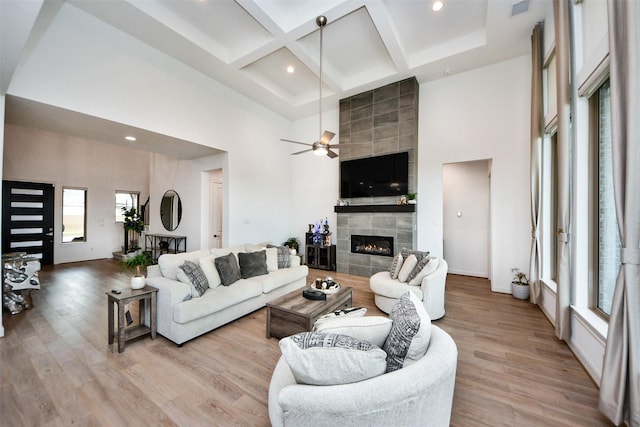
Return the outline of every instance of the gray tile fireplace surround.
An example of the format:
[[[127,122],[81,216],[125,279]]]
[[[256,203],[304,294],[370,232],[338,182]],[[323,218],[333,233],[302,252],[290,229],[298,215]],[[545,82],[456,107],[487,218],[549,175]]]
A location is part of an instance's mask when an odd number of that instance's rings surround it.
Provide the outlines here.
[[[337,208],[337,252],[337,272],[359,276],[368,277],[379,271],[388,269],[393,259],[387,256],[356,253],[351,253],[351,235],[383,236],[393,237],[394,241],[393,253],[396,254],[403,247],[414,248],[415,238],[414,227],[416,213],[407,211],[387,212],[366,212],[367,209],[359,209],[355,206],[350,206],[351,209],[343,209]]]
[[[409,155],[409,192],[418,192],[416,186],[417,174],[419,85],[415,77],[410,78],[340,100],[340,126],[339,131],[340,161],[382,155],[406,151]],[[396,205],[397,197],[374,197],[349,200],[351,207],[337,206],[337,231],[335,235],[337,248],[337,272],[366,277],[388,268],[393,259],[387,256],[351,253],[351,235],[385,236],[394,238],[394,255],[403,247],[416,248],[416,219],[415,206]]]

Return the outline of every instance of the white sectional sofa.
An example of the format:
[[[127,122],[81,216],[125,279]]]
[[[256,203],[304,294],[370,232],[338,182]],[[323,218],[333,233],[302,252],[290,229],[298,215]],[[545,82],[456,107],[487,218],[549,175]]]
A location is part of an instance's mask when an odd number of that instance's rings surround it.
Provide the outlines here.
[[[263,250],[267,244],[247,244],[228,248],[203,250],[174,254],[163,254],[158,260],[158,265],[148,266],[146,283],[159,289],[157,296],[157,332],[179,345],[265,306],[268,301],[306,285],[308,267],[301,264],[300,257],[291,255],[289,259],[290,266],[286,268],[278,268],[276,249],[274,261],[274,250],[267,250],[268,274],[242,279],[228,286],[222,285],[215,269],[215,258],[232,253],[237,257],[240,252],[248,253]],[[178,280],[178,267],[187,260],[202,266],[210,286],[201,297],[192,297],[192,289],[190,285]]]

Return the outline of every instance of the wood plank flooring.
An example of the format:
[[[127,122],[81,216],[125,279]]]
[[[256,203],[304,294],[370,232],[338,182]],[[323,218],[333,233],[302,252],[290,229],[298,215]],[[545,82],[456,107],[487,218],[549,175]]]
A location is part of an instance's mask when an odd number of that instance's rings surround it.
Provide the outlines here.
[[[265,339],[265,308],[187,343],[181,348],[160,336],[155,340],[144,338],[127,343],[124,353],[118,354],[116,345],[107,345],[107,313],[105,292],[115,287],[127,286],[127,279],[112,259],[45,267],[41,273],[42,290],[33,292],[34,308],[14,316],[4,313],[5,338],[0,338],[0,425],[5,426],[269,426],[267,403],[270,376],[280,353],[277,339]],[[552,327],[539,308],[506,295],[490,293],[489,281],[450,274],[447,281],[446,316],[435,323],[452,335],[458,346],[459,358],[451,425],[456,426],[607,426],[611,424],[597,411],[598,389],[566,345],[556,339]],[[369,316],[382,314],[374,305],[367,278],[331,273],[336,280],[354,287],[354,305],[367,307]],[[325,271],[310,271],[312,278],[326,275]]]

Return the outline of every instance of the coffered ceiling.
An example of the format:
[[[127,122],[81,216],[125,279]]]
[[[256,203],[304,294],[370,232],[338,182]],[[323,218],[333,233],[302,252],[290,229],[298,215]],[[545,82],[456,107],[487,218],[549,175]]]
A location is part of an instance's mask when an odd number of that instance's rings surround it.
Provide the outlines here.
[[[551,0],[443,0],[445,6],[438,13],[432,10],[433,0],[116,0],[105,1],[85,0],[67,0],[67,2],[123,31],[212,78],[238,91],[290,119],[295,119],[317,113],[319,89],[319,31],[314,19],[323,14],[329,19],[324,31],[323,71],[325,106],[335,106],[340,99],[415,75],[420,83],[523,55],[530,51],[530,34],[536,22],[544,19],[551,7]],[[524,12],[512,16],[513,7]],[[286,72],[289,65],[295,69],[293,73]]]
[[[442,0],[445,6],[438,13],[432,10],[433,0],[47,0],[43,1],[0,0],[2,56],[0,63],[0,89],[5,92],[20,58],[29,48],[22,49],[43,34],[61,6],[76,8],[143,42],[210,78],[223,84],[291,120],[318,114],[320,45],[316,16],[323,15],[329,19],[324,31],[323,66],[323,106],[325,110],[336,108],[340,99],[414,76],[423,83],[530,53],[530,35],[535,24],[551,14],[551,0]],[[109,134],[120,135],[131,129],[122,124],[105,121],[100,126],[90,117],[11,96],[9,90],[6,113],[7,123],[36,127],[102,140]],[[213,149],[203,152],[201,146],[192,151],[184,141],[174,141],[156,134],[153,139],[169,146],[177,144],[183,148],[181,157],[194,158],[217,152]],[[288,67],[293,67],[294,73],[287,72]],[[167,150],[149,148],[163,153]]]

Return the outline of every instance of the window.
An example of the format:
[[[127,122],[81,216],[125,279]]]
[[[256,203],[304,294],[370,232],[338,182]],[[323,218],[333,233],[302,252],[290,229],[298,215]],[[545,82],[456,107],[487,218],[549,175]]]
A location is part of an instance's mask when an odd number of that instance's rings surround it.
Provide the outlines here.
[[[134,208],[138,209],[139,193],[135,192],[122,191],[116,190],[115,197],[115,222],[124,222],[124,218],[122,208],[129,209]]]
[[[86,241],[86,200],[87,190],[74,188],[62,188],[62,216],[63,222],[62,243]]]
[[[542,229],[541,235],[542,255],[542,276],[547,279],[557,280],[557,208],[557,196],[558,192],[557,187],[557,135],[554,130],[553,135],[545,137],[542,147],[542,215],[541,219]]]
[[[595,238],[593,244],[592,253],[595,259],[593,263],[597,270],[592,273],[592,295],[594,308],[607,316],[610,314],[614,288],[621,263],[621,244],[615,209],[613,182],[610,92],[608,79],[590,99],[591,132],[593,144],[593,158],[595,162],[593,170],[593,211],[592,215]]]

